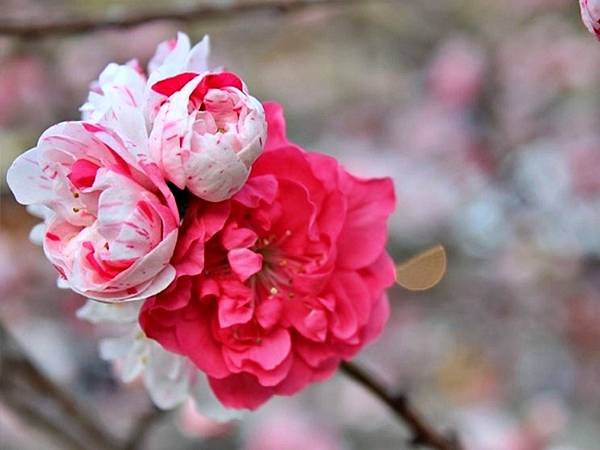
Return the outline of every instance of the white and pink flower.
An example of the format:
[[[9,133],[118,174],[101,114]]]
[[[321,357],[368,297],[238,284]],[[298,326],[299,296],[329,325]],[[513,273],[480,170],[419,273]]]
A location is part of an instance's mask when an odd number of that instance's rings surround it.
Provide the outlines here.
[[[157,166],[138,162],[131,155],[131,150],[118,135],[100,125],[83,122],[66,122],[51,127],[41,136],[37,146],[19,157],[8,171],[7,180],[17,200],[24,205],[45,205],[48,209],[42,242],[47,256],[59,273],[64,283],[77,292],[90,298],[106,301],[138,300],[156,294],[168,286],[174,277],[174,269],[169,263],[177,240],[179,216],[173,197],[166,184],[158,174]]]
[[[177,40],[166,41],[159,45],[156,53],[149,63],[147,75],[135,59],[124,65],[109,64],[94,84],[87,103],[81,107],[85,119],[105,122],[128,138],[135,141],[140,130],[148,128],[150,137],[148,152],[140,152],[137,156],[158,163],[164,177],[180,189],[188,189],[193,194],[205,200],[216,202],[229,198],[244,185],[252,165],[263,149],[266,136],[266,122],[263,107],[257,99],[249,95],[247,87],[239,77],[229,72],[208,70],[209,41],[207,37],[192,48],[186,34],[179,33]]]
[[[181,189],[186,188],[195,195],[205,200],[216,202],[228,199],[240,189],[247,179],[252,165],[263,149],[266,137],[266,123],[264,110],[259,101],[248,95],[246,85],[235,75],[228,72],[203,75],[184,73],[157,83],[151,89],[164,96],[164,100],[155,119],[150,136],[150,157],[160,165],[166,178]]]

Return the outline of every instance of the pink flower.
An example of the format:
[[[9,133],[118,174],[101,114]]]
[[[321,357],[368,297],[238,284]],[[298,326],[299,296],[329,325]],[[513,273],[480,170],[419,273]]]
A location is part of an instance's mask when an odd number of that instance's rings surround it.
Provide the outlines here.
[[[471,41],[461,37],[454,37],[444,42],[437,51],[435,56],[430,66],[428,75],[430,88],[434,97],[446,106],[452,108],[465,108],[476,100],[483,84],[485,72],[485,55],[482,49]]]
[[[270,104],[265,106],[270,129],[265,151],[256,162],[247,183],[232,199],[217,204],[194,199],[188,208],[173,261],[178,278],[164,293],[146,301],[140,315],[140,324],[148,336],[160,342],[166,349],[186,356],[208,375],[212,389],[226,407],[254,409],[274,395],[291,395],[310,383],[330,377],[342,359],[351,358],[359,349],[379,335],[388,316],[388,306],[385,290],[394,280],[394,266],[384,247],[387,236],[387,220],[394,208],[395,200],[391,179],[358,179],[349,174],[332,158],[322,154],[306,152],[286,141],[282,112],[278,106]]]
[[[305,416],[289,410],[284,410],[254,423],[247,434],[247,438],[243,449],[248,450],[303,450],[307,449],[316,450],[342,450],[344,447],[340,439],[334,431],[327,428]]]
[[[261,103],[249,94],[246,85],[234,74],[227,72],[209,72],[208,65],[209,42],[208,37],[192,48],[186,35],[179,32],[177,40],[170,40],[159,45],[155,55],[150,61],[147,75],[135,60],[123,65],[109,64],[93,86],[87,103],[81,107],[85,118],[105,123],[135,141],[135,132],[146,127],[151,131],[148,153],[138,155],[158,164],[164,177],[180,189],[186,189],[202,199],[217,202],[229,198],[243,186],[253,163],[262,151],[266,135],[266,121]]]
[[[44,205],[51,211],[46,218],[46,227],[43,239],[44,251],[68,286],[77,292],[88,297],[105,301],[135,300],[155,295],[169,285],[175,276],[175,271],[169,263],[174,251],[178,233],[179,215],[172,195],[159,175],[157,166],[139,163],[131,156],[130,149],[119,136],[104,127],[84,122],[66,122],[51,127],[41,136],[37,146],[19,157],[8,171],[7,180],[17,200],[24,205]]]
[[[31,124],[33,119],[37,122],[46,120],[56,103],[57,93],[52,90],[49,72],[42,62],[42,58],[29,55],[17,55],[3,59],[0,75],[0,125],[4,128],[24,123]],[[40,96],[44,96],[45,102],[40,102]],[[32,115],[32,109],[36,111]]]
[[[182,433],[190,438],[211,438],[222,437],[232,433],[236,428],[236,423],[232,421],[218,421],[206,416],[198,406],[195,401],[189,398],[180,409],[177,419],[177,424]]]
[[[580,0],[581,16],[584,24],[588,29],[592,33],[600,40],[600,0]]]

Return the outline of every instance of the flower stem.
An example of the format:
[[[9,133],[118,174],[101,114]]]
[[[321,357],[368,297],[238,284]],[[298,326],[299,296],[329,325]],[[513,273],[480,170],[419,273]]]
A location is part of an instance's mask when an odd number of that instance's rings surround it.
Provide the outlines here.
[[[410,429],[412,436],[410,443],[414,446],[422,446],[437,450],[461,450],[462,448],[456,437],[452,436],[447,436],[436,430],[412,404],[405,394],[391,394],[384,384],[364,369],[353,363],[349,362],[342,362],[341,366],[341,370],[376,396],[389,407],[406,426]]]

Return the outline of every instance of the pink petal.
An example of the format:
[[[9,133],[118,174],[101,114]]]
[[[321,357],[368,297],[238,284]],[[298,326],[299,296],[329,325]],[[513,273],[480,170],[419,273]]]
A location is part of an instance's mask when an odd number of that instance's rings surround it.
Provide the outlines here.
[[[248,249],[242,248],[240,249],[233,249],[228,252],[228,261],[234,273],[239,276],[240,280],[244,282],[253,275],[259,272],[262,268],[263,256]]]
[[[278,185],[277,179],[271,175],[265,175],[263,176],[255,176],[249,179],[240,191],[234,196],[234,200],[249,208],[256,208],[262,200],[267,203],[272,203],[277,193]]]
[[[243,83],[238,76],[230,72],[219,72],[221,73],[208,74],[204,77],[193,93],[191,99],[199,103],[203,100],[207,92],[211,89],[222,89],[228,87],[234,87],[241,91],[244,91],[244,87]]]
[[[252,410],[257,408],[271,397],[274,393],[272,388],[264,387],[260,385],[254,376],[246,374],[235,374],[223,379],[209,378],[209,382],[212,389],[216,396],[226,407],[242,409],[250,409]]]
[[[168,97],[179,91],[190,81],[198,76],[198,74],[191,72],[186,72],[174,76],[169,78],[164,79],[152,85],[152,90],[158,93]]]
[[[263,336],[260,342],[250,347],[246,351],[240,352],[234,351],[230,349],[224,349],[229,357],[238,367],[242,366],[245,360],[253,361],[266,370],[272,370],[281,364],[291,351],[291,339],[288,331],[282,329],[278,329],[267,335]]]
[[[263,299],[255,310],[256,318],[259,323],[263,328],[268,329],[277,324],[281,317],[283,309],[282,300],[280,297],[268,297],[270,298]]]
[[[244,300],[229,298],[220,298],[218,304],[218,311],[219,325],[224,328],[239,324],[247,323],[252,318],[254,310],[252,302],[252,296]]]
[[[345,225],[338,238],[338,265],[345,269],[352,270],[367,266],[380,256],[387,239],[387,219],[395,207],[395,196],[392,182],[390,178],[363,180],[346,174],[344,188],[349,200]]]
[[[71,167],[71,171],[68,177],[72,184],[78,188],[87,188],[93,185],[99,166],[88,160],[84,159],[78,159]]]
[[[268,133],[264,151],[268,151],[272,150],[289,145],[286,135],[286,125],[282,106],[275,102],[269,101],[271,102],[264,102],[263,105],[268,126]]]
[[[238,228],[237,223],[232,222],[225,227],[221,235],[221,241],[224,248],[230,250],[234,248],[247,248],[255,244],[258,238],[257,234],[252,230],[248,228]]]
[[[230,374],[230,372],[224,362],[220,345],[213,339],[210,322],[210,317],[201,317],[196,320],[183,320],[177,323],[176,334],[182,353],[188,356],[197,367],[207,373],[208,376],[222,378]]]

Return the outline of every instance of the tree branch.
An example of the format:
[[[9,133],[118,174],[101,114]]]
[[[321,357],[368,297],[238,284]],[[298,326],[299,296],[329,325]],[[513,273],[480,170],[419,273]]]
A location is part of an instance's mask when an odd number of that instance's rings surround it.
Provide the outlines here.
[[[122,447],[122,450],[139,450],[143,449],[147,437],[153,426],[161,420],[168,412],[161,410],[156,407],[152,407],[152,409],[139,418],[129,434],[129,438]]]
[[[446,436],[435,429],[411,403],[405,395],[392,395],[382,383],[357,365],[349,362],[342,362],[341,369],[345,373],[359,383],[385,403],[411,431],[412,435],[410,443],[415,446],[423,446],[438,450],[461,450],[462,448],[456,437]]]
[[[32,406],[25,402],[20,397],[19,393],[12,392],[5,390],[0,385],[0,400],[15,413],[26,420],[28,425],[47,434],[68,447],[65,448],[78,449],[83,448],[80,441],[39,411],[39,408]]]
[[[115,448],[116,441],[98,425],[98,420],[94,419],[83,410],[76,401],[38,369],[26,355],[17,341],[6,331],[0,322],[0,366],[2,370],[2,376],[0,380],[0,393],[8,405],[28,420],[33,420],[39,424],[45,422],[43,428],[47,431],[51,431],[56,435],[62,432],[62,440],[80,440],[84,437],[87,444],[93,444],[94,448],[110,449]],[[27,391],[36,396],[38,405],[49,402],[57,411],[63,415],[60,425],[36,409],[29,408],[23,401]],[[78,448],[87,448],[82,441]],[[73,426],[79,429],[74,431]]]
[[[167,21],[186,22],[228,17],[238,14],[256,12],[273,12],[285,13],[317,5],[331,5],[368,4],[368,0],[256,0],[249,2],[215,2],[211,4],[203,3],[171,11],[130,13],[106,17],[86,17],[74,19],[64,19],[42,23],[12,23],[8,21],[0,22],[0,35],[31,39],[36,39],[51,35],[60,35],[84,33],[108,29],[123,29],[158,21]]]
[[[26,356],[16,341],[8,334],[0,322],[0,366],[2,370],[0,381],[0,397],[5,403],[29,422],[34,423],[41,429],[76,448],[92,448],[83,444],[79,439],[84,438],[86,443],[93,443],[93,448],[133,450],[142,448],[146,435],[152,427],[164,414],[155,407],[142,417],[133,427],[129,438],[121,446],[108,434],[65,392],[36,368]],[[340,369],[382,400],[412,432],[411,445],[424,446],[436,450],[462,450],[461,446],[457,439],[443,434],[436,430],[410,402],[405,395],[392,395],[382,383],[363,369],[350,362],[343,362]],[[37,404],[45,399],[50,401],[67,416],[57,423],[44,414],[36,407],[32,407],[26,400],[26,390],[41,397]],[[66,424],[76,425],[83,436],[74,430]]]

